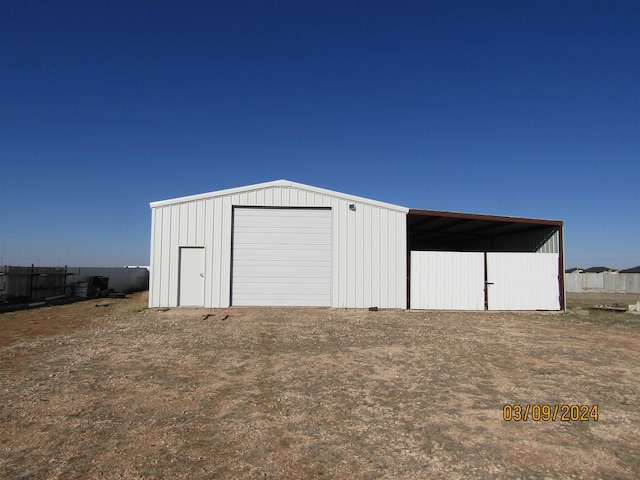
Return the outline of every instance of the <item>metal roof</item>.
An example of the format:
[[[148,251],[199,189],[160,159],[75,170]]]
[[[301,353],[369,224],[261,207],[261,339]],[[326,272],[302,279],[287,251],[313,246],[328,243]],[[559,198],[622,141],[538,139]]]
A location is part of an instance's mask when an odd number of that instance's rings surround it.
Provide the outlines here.
[[[616,272],[619,270],[603,266],[595,266],[585,269],[584,268],[584,273],[601,273],[612,272]]]
[[[408,229],[411,236],[418,237],[423,241],[455,243],[461,241],[466,241],[472,238],[491,238],[522,233],[551,228],[559,229],[563,226],[563,222],[558,220],[549,220],[515,217],[424,210],[410,209],[408,213]]]
[[[635,266],[637,267],[634,267],[626,269],[620,271],[620,273],[640,273],[640,266]]]
[[[438,235],[437,240],[454,240],[459,237],[467,239],[471,237],[493,237],[518,233],[549,227],[561,228],[563,221],[489,215],[450,212],[416,209],[411,209],[401,206],[312,186],[285,180],[274,181],[165,200],[150,203],[151,208],[249,191],[278,187],[287,187],[300,189],[341,198],[356,202],[362,202],[408,213],[408,226],[410,232],[423,238]]]

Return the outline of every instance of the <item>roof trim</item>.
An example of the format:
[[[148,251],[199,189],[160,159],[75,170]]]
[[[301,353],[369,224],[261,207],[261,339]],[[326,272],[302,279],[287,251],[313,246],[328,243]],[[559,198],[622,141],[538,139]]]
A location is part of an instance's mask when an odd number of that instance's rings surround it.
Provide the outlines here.
[[[495,221],[497,222],[522,223],[542,225],[563,226],[563,221],[557,220],[551,220],[515,217],[491,215],[463,213],[416,209],[409,209],[408,215],[415,215],[432,216],[473,220]]]
[[[364,203],[389,209],[400,211],[404,213],[408,213],[409,209],[406,207],[339,192],[312,186],[283,179],[239,187],[215,191],[207,193],[193,195],[158,201],[151,202],[149,207],[153,208],[170,205],[234,194],[248,191],[274,187],[291,187],[314,192],[320,194],[341,198],[355,202]]]

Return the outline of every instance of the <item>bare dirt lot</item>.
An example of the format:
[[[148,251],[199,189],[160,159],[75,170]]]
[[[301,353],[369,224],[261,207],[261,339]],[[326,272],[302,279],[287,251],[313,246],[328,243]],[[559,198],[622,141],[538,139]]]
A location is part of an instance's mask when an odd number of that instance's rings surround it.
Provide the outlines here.
[[[147,310],[145,294],[137,294],[102,307],[91,301],[0,315],[0,478],[99,478],[268,479],[330,478],[341,479],[408,478],[638,478],[640,474],[640,315],[593,311],[589,315],[524,312],[477,313],[257,308]],[[567,421],[534,421],[535,408],[530,408],[527,421],[504,421],[504,405],[579,405],[598,406],[598,419]],[[636,302],[640,295],[608,297],[570,294],[569,306]],[[203,320],[205,311],[216,315]]]

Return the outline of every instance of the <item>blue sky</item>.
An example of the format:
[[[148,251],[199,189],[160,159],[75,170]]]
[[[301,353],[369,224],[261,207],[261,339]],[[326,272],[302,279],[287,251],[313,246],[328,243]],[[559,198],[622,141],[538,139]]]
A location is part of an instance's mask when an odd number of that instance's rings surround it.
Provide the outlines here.
[[[622,268],[640,264],[640,1],[347,1],[101,1],[47,2],[0,1],[0,261],[6,265],[112,266],[149,263],[150,223],[149,202],[282,178],[414,208],[564,220],[567,267],[601,265]]]

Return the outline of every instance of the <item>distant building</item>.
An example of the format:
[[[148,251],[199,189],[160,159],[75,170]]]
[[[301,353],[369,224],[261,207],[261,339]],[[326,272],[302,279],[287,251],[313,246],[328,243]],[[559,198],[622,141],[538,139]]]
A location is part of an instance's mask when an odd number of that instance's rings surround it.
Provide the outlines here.
[[[584,270],[580,268],[575,267],[573,268],[572,268],[565,270],[565,273],[584,273]]]
[[[621,270],[620,273],[640,273],[640,266],[637,266],[632,268]]]
[[[619,270],[601,266],[596,266],[598,267],[592,267],[584,270],[584,273],[618,273],[618,271]]]

